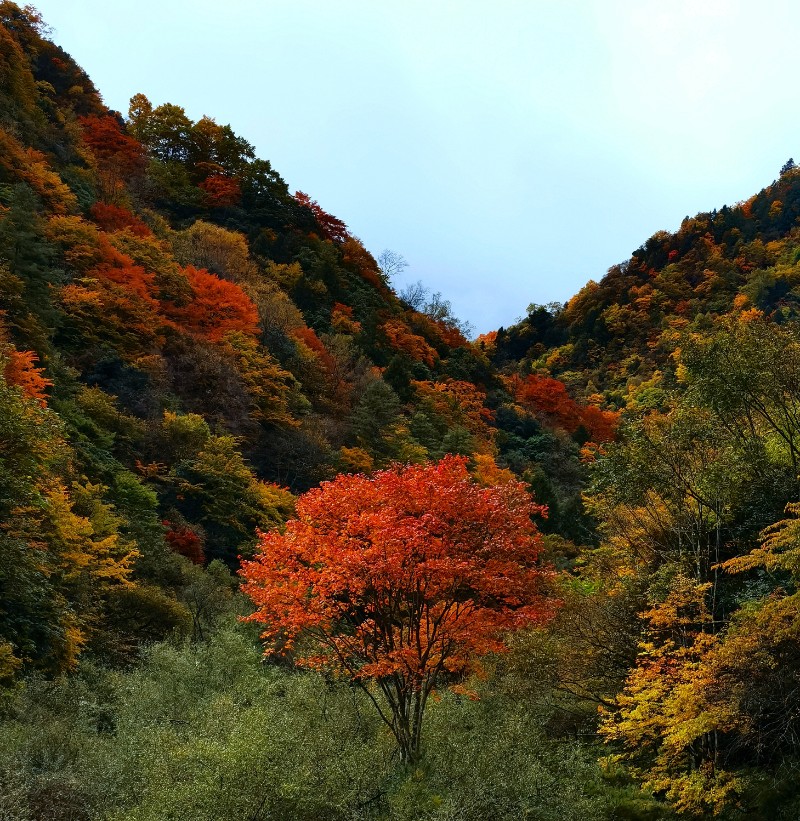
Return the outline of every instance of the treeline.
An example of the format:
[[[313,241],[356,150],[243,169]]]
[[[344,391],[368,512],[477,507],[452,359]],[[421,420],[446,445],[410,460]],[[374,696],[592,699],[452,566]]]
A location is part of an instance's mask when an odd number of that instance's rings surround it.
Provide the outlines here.
[[[800,310],[800,278],[797,267],[797,251],[800,241],[797,220],[800,215],[800,172],[791,160],[783,166],[778,180],[743,203],[684,219],[677,233],[657,232],[625,262],[612,267],[599,282],[591,281],[565,305],[529,305],[527,317],[519,324],[497,332],[495,362],[500,365],[521,360],[532,369],[545,368],[579,395],[600,391],[619,409],[629,401],[630,394],[655,375],[673,380],[676,365],[671,355],[685,334],[708,332],[722,315],[755,308],[781,324],[796,319]]]

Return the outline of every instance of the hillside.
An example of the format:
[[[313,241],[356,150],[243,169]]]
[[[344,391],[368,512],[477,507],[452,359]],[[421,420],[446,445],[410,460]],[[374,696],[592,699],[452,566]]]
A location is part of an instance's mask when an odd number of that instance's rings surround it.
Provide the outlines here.
[[[291,194],[279,174],[230,128],[207,117],[193,123],[180,106],[133,96],[127,118],[108,110],[90,80],[69,55],[47,39],[37,13],[7,3],[2,6],[4,61],[0,166],[0,332],[5,380],[4,414],[16,432],[3,469],[14,479],[4,500],[3,517],[18,516],[3,537],[32,546],[33,532],[46,533],[45,564],[31,571],[56,608],[41,610],[42,590],[21,591],[15,562],[7,583],[26,617],[5,626],[11,667],[62,669],[96,638],[104,643],[117,609],[162,607],[164,621],[150,620],[144,636],[125,635],[124,647],[171,631],[178,617],[183,556],[201,567],[218,559],[233,572],[255,544],[255,532],[287,521],[296,494],[343,471],[371,471],[394,462],[425,462],[453,453],[469,457],[474,474],[488,481],[508,468],[527,480],[550,509],[544,528],[591,540],[591,522],[581,513],[579,448],[588,438],[603,442],[612,436],[616,417],[594,405],[580,406],[555,382],[542,389],[493,369],[481,347],[468,343],[446,300],[419,287],[408,303],[392,290],[388,273],[397,255],[387,254],[384,270],[347,227],[304,193]],[[92,575],[99,550],[103,564],[101,589],[77,592],[69,581],[77,564]],[[65,553],[61,533],[75,529],[74,545]]]
[[[599,391],[617,407],[622,407],[636,388],[659,371],[670,381],[676,365],[671,355],[683,335],[710,330],[721,316],[755,308],[780,323],[797,318],[800,274],[796,266],[800,248],[797,220],[800,215],[800,173],[791,159],[782,167],[779,179],[746,201],[684,219],[677,233],[657,232],[625,262],[611,268],[599,282],[591,281],[563,306],[530,306],[528,316],[517,325],[498,331],[494,361],[501,366],[520,361],[525,368],[542,369],[565,381],[580,395]]]
[[[554,819],[796,818],[800,809],[798,521],[800,482],[800,171],[787,162],[776,181],[744,203],[685,219],[676,233],[661,232],[564,305],[532,306],[519,324],[472,341],[445,298],[418,285],[398,295],[391,280],[403,259],[391,251],[373,257],[350,228],[304,192],[295,192],[233,127],[136,94],[127,113],[110,111],[85,71],[53,41],[35,9],[0,1],[0,819],[343,819]],[[384,617],[354,598],[358,579],[379,567],[394,581]],[[418,735],[397,755],[399,705],[416,699]],[[320,602],[330,605],[338,668],[320,650]],[[390,651],[346,668],[341,659],[365,629],[368,654],[387,641]],[[432,652],[430,635],[463,611],[468,618]],[[422,611],[413,647],[391,644]],[[434,662],[435,673],[407,677],[412,657]],[[382,692],[396,722],[378,710]]]

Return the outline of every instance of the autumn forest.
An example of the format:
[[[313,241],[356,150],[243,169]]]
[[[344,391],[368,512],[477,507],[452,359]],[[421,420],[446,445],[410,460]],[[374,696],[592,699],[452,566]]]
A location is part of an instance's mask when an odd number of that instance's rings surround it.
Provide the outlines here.
[[[400,252],[369,253],[351,228],[308,194],[294,191],[242,135],[208,116],[193,122],[179,103],[133,96],[128,112],[114,112],[33,8],[0,0],[0,821],[324,821],[676,821],[680,819],[796,819],[800,814],[800,308],[800,171],[789,159],[773,182],[748,200],[686,218],[676,233],[660,232],[564,304],[530,304],[520,322],[474,339],[445,297],[419,282],[399,288]]]

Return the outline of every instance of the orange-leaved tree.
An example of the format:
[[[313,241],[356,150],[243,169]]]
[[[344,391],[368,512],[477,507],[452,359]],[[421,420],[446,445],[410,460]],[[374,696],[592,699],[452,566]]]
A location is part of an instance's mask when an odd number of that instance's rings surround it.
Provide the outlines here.
[[[298,665],[330,671],[362,686],[395,738],[403,761],[414,762],[419,756],[423,715],[428,698],[437,687],[455,683],[478,667],[481,655],[506,650],[506,633],[547,619],[554,606],[545,591],[548,572],[537,564],[541,540],[531,516],[544,513],[518,481],[491,487],[480,486],[467,473],[465,458],[450,456],[436,464],[399,466],[371,475],[341,475],[302,496],[284,532],[263,533],[255,560],[243,562],[244,590],[257,606],[249,620],[264,624],[267,654],[291,650]]]

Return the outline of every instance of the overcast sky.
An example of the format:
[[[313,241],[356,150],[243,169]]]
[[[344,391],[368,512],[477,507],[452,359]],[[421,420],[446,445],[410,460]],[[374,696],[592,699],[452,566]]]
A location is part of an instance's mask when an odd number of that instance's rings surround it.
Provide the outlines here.
[[[456,314],[482,332],[514,322],[531,302],[565,301],[590,278],[599,279],[612,264],[624,260],[656,230],[675,230],[684,216],[743,200],[771,182],[790,155],[800,159],[796,85],[800,74],[800,4],[785,0],[566,0],[68,0],[34,1],[54,31],[54,39],[88,71],[108,105],[125,113],[131,95],[143,91],[154,103],[179,103],[195,119],[205,114],[230,125],[282,174],[292,190],[303,190],[346,223],[374,254],[390,247],[410,262],[397,287],[419,279],[451,300]]]

